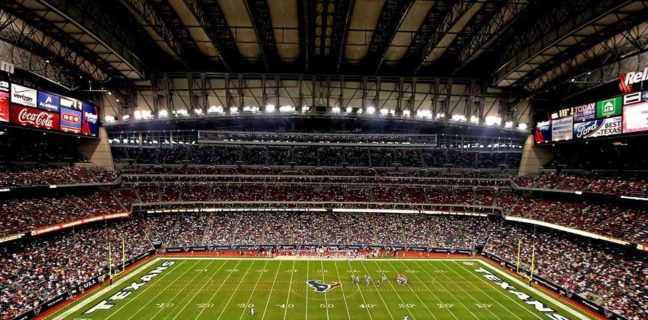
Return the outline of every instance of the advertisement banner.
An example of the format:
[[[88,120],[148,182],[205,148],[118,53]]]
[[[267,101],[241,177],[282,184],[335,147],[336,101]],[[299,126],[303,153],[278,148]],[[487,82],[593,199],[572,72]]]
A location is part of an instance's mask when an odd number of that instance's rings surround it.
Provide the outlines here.
[[[80,111],[64,108],[60,108],[60,127],[61,131],[71,133],[75,133],[77,134],[81,132],[82,114]]]
[[[72,98],[60,96],[60,106],[65,108],[82,111],[82,102],[78,100]]]
[[[623,119],[623,124],[622,133],[631,133],[635,132],[648,131],[648,102],[638,103],[624,106],[623,110],[624,114]]]
[[[28,108],[12,104],[10,108],[10,118],[11,122],[19,125],[50,130],[59,130],[60,126],[59,119],[59,114],[49,112],[33,108]]]
[[[9,93],[0,91],[0,122],[8,122],[9,120]]]
[[[56,95],[45,92],[38,91],[37,107],[44,110],[52,112],[59,112],[60,102],[60,96]]]
[[[88,104],[83,104],[82,111],[83,109],[81,133],[85,135],[96,137],[98,136],[99,128],[99,112],[98,107]]]
[[[596,117],[601,118],[617,116],[621,115],[622,107],[622,97],[618,96],[613,98],[596,102]]]
[[[574,124],[573,135],[575,139],[608,136],[622,133],[622,117],[611,117],[613,118],[596,119],[589,121],[577,123]]]
[[[551,140],[551,121],[539,121],[536,126],[535,133],[535,142],[538,143],[543,143],[550,142]]]
[[[573,117],[566,117],[568,118],[557,119],[552,121],[551,139],[552,141],[569,140],[573,138]]]
[[[37,90],[29,88],[14,84],[11,84],[11,103],[13,103],[25,106],[36,108],[37,104]]]
[[[574,107],[572,111],[574,122],[581,122],[593,119],[595,118],[596,110],[596,103],[591,103],[587,104]]]
[[[10,91],[10,86],[9,82],[5,81],[0,81],[0,92],[5,92],[9,93]]]

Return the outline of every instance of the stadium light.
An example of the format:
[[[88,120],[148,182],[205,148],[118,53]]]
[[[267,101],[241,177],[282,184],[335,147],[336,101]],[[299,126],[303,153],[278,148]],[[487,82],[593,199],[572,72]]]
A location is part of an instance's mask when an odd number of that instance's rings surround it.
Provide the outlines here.
[[[386,108],[381,108],[379,112],[381,116],[386,116],[391,112],[389,111],[393,111],[394,110],[390,110]]]
[[[188,111],[185,109],[180,109],[178,110],[174,110],[173,113],[177,116],[181,116],[185,117],[189,116]]]
[[[521,130],[526,130],[528,127],[526,123],[519,123],[518,125],[518,129]]]
[[[104,118],[106,122],[111,123],[116,121],[116,120],[115,116],[110,115],[106,115],[108,116],[104,116],[106,117]]]
[[[438,119],[442,119],[445,118],[445,114],[443,113],[437,113],[436,116],[437,121]]]
[[[340,108],[341,107],[335,106],[331,108],[331,113],[335,114],[339,114],[340,112]]]
[[[122,120],[124,121],[128,121],[130,119],[130,115],[126,114],[122,116]]]
[[[485,119],[485,124],[488,126],[497,126],[501,125],[502,120],[500,117],[494,116],[487,116]]]
[[[224,111],[222,106],[217,106],[213,105],[209,107],[207,111],[208,114],[215,113],[223,113],[223,111]]]
[[[353,108],[349,106],[348,108],[347,106],[345,112],[348,113],[352,113],[353,109]]]
[[[203,110],[199,108],[195,108],[197,109],[194,109],[194,112],[195,114],[200,116],[203,115]]]
[[[514,128],[513,127],[514,124],[513,121],[506,121],[504,127],[508,129]]]
[[[409,110],[403,110],[402,115],[404,117],[410,117],[411,115],[411,111]]]
[[[232,107],[230,107],[229,110],[230,114],[238,114],[239,110],[238,111],[238,107],[234,106]]]
[[[168,111],[163,109],[158,111],[158,118],[164,118],[168,117]]]
[[[366,108],[366,113],[369,114],[374,114],[376,110],[374,106],[369,106],[367,107]]]
[[[466,116],[461,114],[453,114],[451,118],[452,121],[462,122],[466,122],[467,120]]]
[[[271,113],[275,112],[275,105],[271,104],[267,104],[265,107],[265,112],[267,113]]]
[[[287,105],[279,107],[279,111],[282,113],[290,113],[295,111],[295,107],[293,106]]]
[[[432,118],[432,114],[431,110],[418,110],[416,114],[416,117],[419,118],[425,118],[430,119]]]
[[[471,123],[475,124],[479,124],[480,120],[479,122],[479,118],[475,116],[471,116],[470,121]]]
[[[304,113],[308,112],[309,110],[310,112],[310,107],[308,106],[302,106],[301,108],[301,112]]]

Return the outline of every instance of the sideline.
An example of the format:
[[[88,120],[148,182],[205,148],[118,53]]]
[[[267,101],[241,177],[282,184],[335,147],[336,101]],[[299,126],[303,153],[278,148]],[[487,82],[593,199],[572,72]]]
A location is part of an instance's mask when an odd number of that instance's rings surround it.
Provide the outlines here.
[[[156,257],[147,263],[132,271],[124,277],[114,282],[112,286],[107,286],[89,296],[84,298],[81,302],[74,306],[68,309],[64,312],[57,316],[51,319],[56,320],[63,320],[71,314],[75,312],[89,304],[108,292],[109,291],[114,289],[132,278],[144,270],[163,259],[164,258]]]
[[[543,299],[556,305],[569,313],[574,316],[582,320],[591,320],[591,317],[586,316],[580,312],[573,309],[572,306],[568,306],[539,290],[534,287],[524,283],[520,280],[499,269],[484,261],[480,259],[478,261],[484,266],[488,269],[493,271],[499,275],[504,277],[509,280],[513,282],[520,288],[525,288],[537,295]]]

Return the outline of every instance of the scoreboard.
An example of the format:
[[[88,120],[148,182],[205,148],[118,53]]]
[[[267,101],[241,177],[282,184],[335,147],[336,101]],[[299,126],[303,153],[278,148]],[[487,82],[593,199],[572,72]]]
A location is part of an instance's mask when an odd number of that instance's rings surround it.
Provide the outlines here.
[[[99,129],[99,108],[92,104],[68,97],[23,86],[5,81],[0,81],[0,123],[9,123],[20,126],[92,137],[97,137]]]

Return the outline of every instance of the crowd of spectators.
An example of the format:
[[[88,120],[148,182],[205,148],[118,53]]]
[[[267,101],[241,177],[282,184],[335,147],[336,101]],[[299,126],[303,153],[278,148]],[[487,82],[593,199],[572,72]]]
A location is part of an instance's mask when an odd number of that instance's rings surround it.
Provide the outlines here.
[[[599,173],[589,173],[582,172],[578,173],[546,173],[515,178],[515,183],[522,187],[567,190],[630,196],[643,197],[648,197],[648,179],[644,176],[632,174],[614,174],[601,172]]]
[[[112,223],[105,227],[92,226],[39,237],[32,240],[19,241],[0,246],[0,312],[0,319],[11,319],[24,313],[57,296],[94,278],[108,273],[108,254],[109,246],[114,250],[120,251],[122,246],[122,238],[125,243],[125,260],[133,259],[138,255],[153,249],[140,221],[134,219],[121,222]],[[112,257],[113,271],[122,267],[122,254],[116,254]]]
[[[533,249],[535,246],[535,274],[551,281],[577,294],[594,298],[595,302],[629,319],[648,319],[648,257],[638,252],[560,232],[522,224],[512,224],[498,223],[493,227],[484,250],[512,263],[517,263],[518,239],[521,243],[521,267],[529,271]]]
[[[85,192],[78,191],[74,193],[54,193],[46,195],[31,195],[24,197],[8,199],[3,199],[0,204],[0,236],[10,235],[16,233],[30,231],[42,227],[101,215],[121,212],[125,211],[119,200],[110,193],[97,191]]]
[[[328,166],[373,167],[394,167],[397,163],[403,167],[442,167],[450,165],[462,168],[498,168],[502,166],[516,169],[519,165],[521,153],[521,149],[500,150],[453,148],[435,148],[380,146],[350,146],[346,147],[334,146],[281,146],[259,145],[213,146],[209,145],[176,145],[165,147],[134,147],[112,146],[113,159],[118,162],[132,161],[143,164],[175,164],[186,163],[216,165],[267,165]]]
[[[77,167],[65,166],[63,167],[53,167],[39,168],[35,167],[21,168],[0,167],[0,188],[11,188],[40,186],[57,185],[82,184],[97,183],[111,183],[117,181],[117,172],[94,168],[90,169],[83,167]]]

